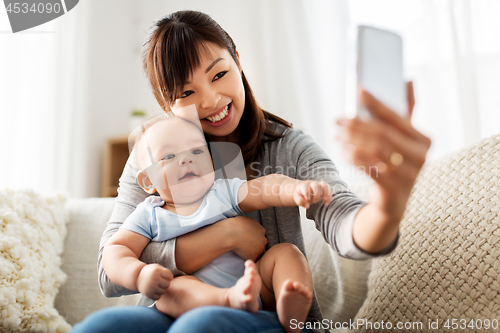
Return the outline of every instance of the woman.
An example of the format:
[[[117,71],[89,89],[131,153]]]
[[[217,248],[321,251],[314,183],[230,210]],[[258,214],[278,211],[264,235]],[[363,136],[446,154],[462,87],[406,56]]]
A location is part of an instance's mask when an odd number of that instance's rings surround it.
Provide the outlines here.
[[[241,147],[249,178],[286,171],[287,176],[299,179],[310,179],[328,182],[333,192],[332,202],[326,206],[321,202],[307,209],[307,216],[313,219],[326,240],[336,252],[347,258],[364,259],[389,253],[396,246],[399,226],[410,192],[430,144],[430,140],[411,127],[409,119],[400,118],[366,92],[362,92],[361,100],[375,117],[367,122],[344,119],[337,122],[343,130],[339,138],[346,146],[346,158],[365,170],[374,170],[368,166],[378,165],[379,173],[369,175],[375,180],[370,203],[365,203],[356,198],[339,178],[335,167],[328,157],[310,137],[293,128],[284,120],[259,108],[239,63],[239,57],[232,39],[220,26],[206,14],[190,11],[181,11],[156,21],[145,44],[143,54],[144,68],[157,101],[165,111],[179,111],[183,106],[195,105],[207,140],[233,142]],[[192,273],[231,249],[244,259],[257,259],[267,246],[283,242],[295,244],[300,250],[304,251],[299,212],[297,208],[270,208],[250,215],[226,220],[164,243],[150,243],[140,259],[148,263],[159,263],[170,269],[174,275]],[[174,321],[154,309],[143,307],[129,307],[102,310],[75,327],[75,332],[167,332],[232,332],[282,330],[275,312],[260,311],[256,314],[227,308],[205,307],[192,310]],[[105,296],[116,296],[134,293],[110,283],[102,269],[101,260],[102,247],[117,230],[123,221],[147,195],[136,183],[135,176],[138,169],[132,153],[120,180],[120,187],[113,214],[103,235],[99,255],[99,283]],[[319,322],[322,318],[315,298],[307,320]],[[178,295],[188,297],[189,291],[180,290]],[[410,114],[414,104],[411,97],[408,106]],[[152,303],[143,299],[141,303],[145,305]],[[408,96],[413,96],[410,84]]]

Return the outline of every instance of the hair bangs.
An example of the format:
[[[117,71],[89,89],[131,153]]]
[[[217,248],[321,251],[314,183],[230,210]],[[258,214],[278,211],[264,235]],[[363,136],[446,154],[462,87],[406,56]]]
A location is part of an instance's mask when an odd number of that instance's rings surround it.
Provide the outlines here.
[[[166,49],[162,51],[163,64],[165,71],[164,76],[166,80],[167,87],[166,87],[170,103],[174,102],[181,90],[195,70],[201,64],[200,55],[202,38],[193,31],[181,23],[174,26],[169,36],[163,37],[169,42],[164,44]]]

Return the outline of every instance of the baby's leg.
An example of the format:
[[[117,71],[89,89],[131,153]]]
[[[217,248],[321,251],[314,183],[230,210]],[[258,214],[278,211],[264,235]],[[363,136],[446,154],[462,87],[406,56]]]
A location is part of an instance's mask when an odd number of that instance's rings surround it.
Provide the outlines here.
[[[293,318],[299,322],[304,322],[307,317],[312,301],[313,291],[312,275],[308,262],[297,247],[288,243],[281,243],[270,248],[257,263],[257,264],[263,284],[261,295],[264,309],[272,310],[276,309],[281,324],[286,332],[299,332],[300,329],[292,330],[290,322]]]
[[[216,305],[230,307],[244,310],[252,312],[257,312],[259,307],[258,298],[261,287],[261,281],[254,263],[247,260],[244,276],[239,279],[235,286],[226,289],[214,287],[203,282],[197,278],[192,276],[181,276],[173,279],[165,294],[164,293],[156,303],[158,310],[174,318],[177,318],[184,313],[194,308],[209,305]]]

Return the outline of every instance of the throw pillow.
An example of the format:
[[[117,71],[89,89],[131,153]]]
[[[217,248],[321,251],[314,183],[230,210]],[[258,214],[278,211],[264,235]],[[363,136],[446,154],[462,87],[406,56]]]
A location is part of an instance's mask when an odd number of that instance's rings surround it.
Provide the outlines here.
[[[65,196],[61,195],[43,196],[30,190],[16,191],[8,189],[0,191],[0,332],[69,332],[71,328],[53,307],[54,299],[59,287],[64,281],[66,276],[60,269],[61,262],[60,255],[63,249],[63,243],[66,232],[67,217],[64,210]]]
[[[473,146],[426,166],[418,178],[401,225],[399,245],[392,254],[374,261],[368,284],[368,297],[355,318],[364,325],[357,327],[361,331],[380,331],[382,320],[385,324],[385,329],[400,331],[396,325],[400,322],[403,330],[440,332],[461,331],[498,331],[500,318],[500,135],[480,141]],[[417,322],[422,323],[420,327],[410,326]]]

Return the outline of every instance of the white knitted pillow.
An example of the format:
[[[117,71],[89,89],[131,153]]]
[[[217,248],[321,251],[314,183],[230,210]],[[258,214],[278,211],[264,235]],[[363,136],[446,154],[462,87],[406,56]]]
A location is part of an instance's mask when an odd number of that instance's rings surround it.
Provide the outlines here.
[[[0,319],[0,332],[68,332],[71,328],[53,307],[54,299],[59,287],[64,281],[66,276],[60,269],[61,260],[60,255],[63,249],[67,218],[64,209],[65,197],[61,195],[45,197],[28,190],[16,191],[8,190],[0,190]]]
[[[477,327],[482,324],[482,329],[488,331],[498,331],[500,326],[500,135],[480,141],[471,147],[426,166],[420,175],[409,202],[401,227],[399,245],[392,254],[374,261],[368,284],[368,297],[355,318],[378,326],[383,321],[393,326],[392,330],[400,331],[395,326],[399,323],[422,322],[421,330],[414,326],[409,331],[449,332],[454,331],[482,331]],[[367,327],[357,327],[364,332]],[[376,326],[372,326],[374,331],[379,331]],[[429,328],[429,321],[435,326]],[[439,329],[434,324],[438,320]]]

